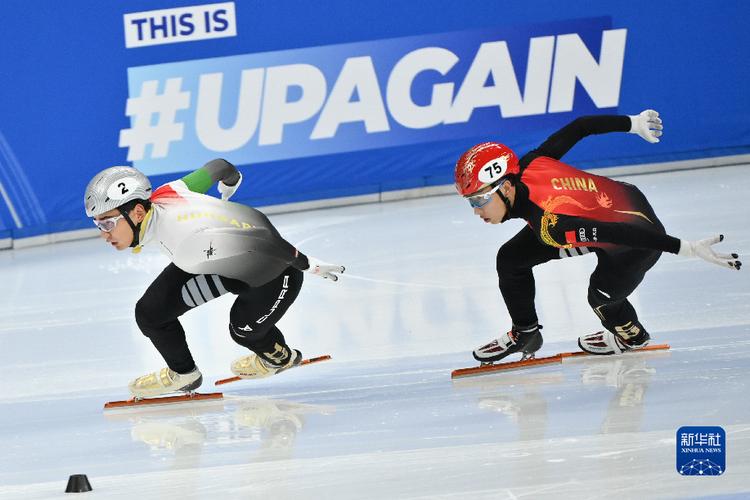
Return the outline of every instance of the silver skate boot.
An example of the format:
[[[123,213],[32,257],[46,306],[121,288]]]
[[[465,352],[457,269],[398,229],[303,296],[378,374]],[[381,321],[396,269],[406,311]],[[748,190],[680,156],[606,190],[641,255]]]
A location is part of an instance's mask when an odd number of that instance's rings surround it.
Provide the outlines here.
[[[201,386],[202,382],[202,375],[197,367],[192,371],[186,374],[179,374],[166,367],[157,372],[154,372],[137,378],[129,383],[129,389],[132,396],[137,399],[156,397],[175,392],[192,392]]]
[[[237,376],[243,379],[255,379],[268,377],[298,365],[302,360],[302,355],[299,350],[293,349],[289,353],[289,348],[276,343],[274,353],[261,353],[270,359],[265,359],[254,353],[239,358],[233,361],[231,367],[231,371]],[[278,364],[272,362],[271,360],[285,360]]]
[[[489,343],[479,347],[473,351],[473,357],[482,364],[490,364],[500,360],[511,354],[518,352],[522,353],[522,360],[530,359],[534,358],[534,353],[542,347],[543,343],[543,339],[540,331],[541,325],[536,324],[528,327],[518,327],[514,326],[510,331]]]

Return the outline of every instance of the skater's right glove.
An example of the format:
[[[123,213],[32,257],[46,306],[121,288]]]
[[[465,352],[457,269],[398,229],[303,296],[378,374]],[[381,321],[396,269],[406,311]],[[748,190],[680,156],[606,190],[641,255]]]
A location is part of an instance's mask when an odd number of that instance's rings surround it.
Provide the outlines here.
[[[338,275],[344,272],[345,268],[342,266],[332,265],[308,256],[309,267],[303,271],[334,281],[338,281]]]
[[[631,119],[631,128],[629,133],[637,134],[645,140],[651,143],[657,143],[661,140],[658,138],[662,135],[663,125],[658,112],[649,109],[642,112],[638,115],[632,115],[628,117]]]
[[[678,255],[689,257],[697,256],[707,261],[723,267],[729,267],[740,271],[741,263],[738,259],[738,254],[734,253],[730,254],[718,254],[710,247],[724,240],[724,235],[719,235],[714,237],[696,241],[681,240],[681,243]]]
[[[242,175],[243,174],[239,173],[239,178],[237,182],[233,185],[228,185],[221,181],[220,180],[217,186],[217,189],[221,195],[221,201],[228,201],[235,193],[240,185],[242,181]]]

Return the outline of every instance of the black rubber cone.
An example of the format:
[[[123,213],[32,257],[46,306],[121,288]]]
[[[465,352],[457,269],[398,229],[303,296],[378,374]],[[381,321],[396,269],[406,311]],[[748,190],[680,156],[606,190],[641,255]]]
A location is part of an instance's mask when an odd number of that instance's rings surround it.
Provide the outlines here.
[[[68,482],[65,492],[68,493],[72,493],[87,492],[92,490],[89,480],[85,474],[76,474],[70,476]]]

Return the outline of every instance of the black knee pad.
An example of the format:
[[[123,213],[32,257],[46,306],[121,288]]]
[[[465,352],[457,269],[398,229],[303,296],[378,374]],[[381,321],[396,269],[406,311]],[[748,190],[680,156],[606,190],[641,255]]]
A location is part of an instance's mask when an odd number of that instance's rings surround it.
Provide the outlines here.
[[[520,259],[519,260],[516,249],[506,244],[499,248],[496,258],[496,269],[498,276],[502,278],[503,274],[506,270],[515,270]]]
[[[147,337],[151,337],[154,332],[158,330],[158,326],[163,322],[161,321],[159,307],[153,305],[153,301],[149,301],[145,296],[137,301],[135,308],[135,319],[138,326],[142,333]]]
[[[505,266],[510,265],[510,253],[505,245],[502,245],[498,251],[496,258],[496,270],[499,277],[502,273],[502,271]]]

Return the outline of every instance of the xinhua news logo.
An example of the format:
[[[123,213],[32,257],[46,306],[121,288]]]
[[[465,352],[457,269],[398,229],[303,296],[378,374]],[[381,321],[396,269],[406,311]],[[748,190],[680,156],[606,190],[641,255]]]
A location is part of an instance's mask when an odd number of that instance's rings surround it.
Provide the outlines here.
[[[678,429],[676,436],[676,469],[681,475],[690,476],[720,476],[726,471],[726,434],[723,428],[716,426],[686,426]]]

